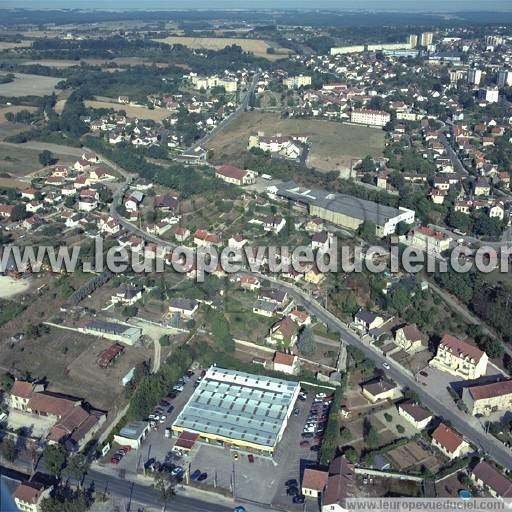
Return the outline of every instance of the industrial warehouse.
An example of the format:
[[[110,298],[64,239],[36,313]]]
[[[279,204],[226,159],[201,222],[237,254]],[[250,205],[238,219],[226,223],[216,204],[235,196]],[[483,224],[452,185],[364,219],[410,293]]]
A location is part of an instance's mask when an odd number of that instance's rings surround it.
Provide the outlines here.
[[[269,195],[274,198],[287,201],[295,207],[301,208],[311,215],[344,228],[355,230],[365,221],[372,221],[376,227],[376,236],[384,237],[395,233],[397,225],[402,222],[413,225],[415,218],[415,211],[400,207],[398,209],[358,198],[346,194],[334,193],[319,189],[310,189],[302,187],[294,182],[290,181],[276,186],[271,186],[267,188]]]
[[[298,383],[211,366],[207,371],[201,382],[172,426],[173,431],[178,433],[187,432],[198,434],[199,438],[207,442],[213,442],[223,445],[231,445],[257,452],[272,455],[283,434],[300,390]]]

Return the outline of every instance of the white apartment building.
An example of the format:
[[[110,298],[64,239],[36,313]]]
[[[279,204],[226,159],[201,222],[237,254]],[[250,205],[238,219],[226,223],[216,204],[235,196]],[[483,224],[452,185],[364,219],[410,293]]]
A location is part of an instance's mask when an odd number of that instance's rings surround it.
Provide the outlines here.
[[[289,89],[294,89],[306,86],[311,85],[312,81],[310,76],[300,74],[302,75],[293,76],[283,79],[283,85]]]
[[[352,123],[383,127],[391,120],[391,116],[388,112],[365,109],[353,109],[351,113],[351,121]]]

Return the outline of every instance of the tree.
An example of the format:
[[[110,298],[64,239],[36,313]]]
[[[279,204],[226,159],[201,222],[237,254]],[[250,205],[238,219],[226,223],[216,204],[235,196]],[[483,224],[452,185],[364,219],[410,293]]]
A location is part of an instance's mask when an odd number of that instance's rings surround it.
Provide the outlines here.
[[[43,462],[46,469],[53,475],[58,476],[66,463],[67,457],[67,453],[65,449],[60,445],[46,445],[43,452]]]
[[[20,203],[15,205],[11,213],[11,219],[13,222],[17,222],[25,219],[28,215],[25,205]]]
[[[10,373],[8,372],[4,372],[0,377],[0,390],[4,391],[9,392],[15,380],[14,376]]]
[[[55,161],[54,155],[48,150],[43,150],[38,156],[39,161],[41,165],[46,166],[52,165]]]
[[[351,463],[354,464],[358,462],[359,460],[359,456],[357,452],[353,447],[349,447],[349,448],[345,450],[344,455],[347,460]]]
[[[0,453],[6,460],[13,463],[16,459],[18,451],[15,443],[10,437],[5,437],[0,444]]]
[[[402,221],[397,224],[396,231],[397,235],[400,236],[404,235],[409,232],[410,228],[411,230],[411,225]]]
[[[162,473],[158,473],[156,477],[156,482],[155,487],[159,490],[160,494],[160,499],[163,504],[163,509],[164,511],[168,502],[172,500],[176,494],[175,489],[176,481],[168,475]]]
[[[376,227],[375,223],[371,221],[365,220],[360,226],[358,230],[358,233],[360,237],[366,240],[372,240],[375,238],[376,234]]]
[[[222,313],[212,311],[210,315],[211,328],[211,332],[213,340],[213,345],[215,349],[224,352],[232,352],[234,349],[234,343],[229,329],[229,325],[225,317]]]
[[[372,157],[368,155],[363,158],[359,167],[359,168],[362,172],[366,173],[375,171],[375,164]]]
[[[300,332],[298,336],[297,346],[298,346],[300,352],[305,355],[310,355],[314,353],[316,349],[316,341],[312,330],[310,326],[305,326]]]
[[[85,456],[79,453],[71,456],[65,469],[66,473],[80,484],[82,480],[84,475],[87,471],[88,467],[88,462]]]
[[[59,488],[49,497],[42,500],[41,505],[41,512],[85,512],[89,507],[91,501],[87,494],[83,492],[73,492],[68,489]]]
[[[379,444],[379,438],[378,433],[376,429],[370,421],[368,417],[365,417],[363,424],[363,438],[367,447],[373,449],[377,448]]]

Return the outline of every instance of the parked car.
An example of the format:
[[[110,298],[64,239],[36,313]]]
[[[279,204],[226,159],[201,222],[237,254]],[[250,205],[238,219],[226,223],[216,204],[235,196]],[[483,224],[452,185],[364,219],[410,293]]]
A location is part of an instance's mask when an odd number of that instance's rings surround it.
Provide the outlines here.
[[[204,473],[201,473],[199,477],[198,476],[197,481],[202,481],[206,480],[208,476],[206,472],[202,472]]]
[[[171,428],[166,428],[164,434],[165,438],[170,438],[171,436],[172,431]]]
[[[183,385],[178,384],[173,387],[174,392],[175,391],[178,392],[182,392],[184,389]]]
[[[300,447],[306,447],[310,446],[310,442],[306,440],[304,440],[300,442]]]
[[[305,501],[305,497],[302,495],[297,495],[293,497],[293,503],[299,504],[303,504]]]
[[[254,456],[252,454],[248,454],[248,459],[249,463],[254,463]]]
[[[187,377],[191,378],[194,374],[194,371],[190,370],[189,369],[186,373]]]
[[[246,509],[245,508],[241,506],[238,506],[233,509],[233,512],[246,512]]]
[[[112,457],[110,460],[110,463],[115,464],[119,464],[119,463],[121,459],[121,458],[116,457]]]
[[[170,405],[167,410],[168,415],[169,414],[174,410],[174,406]]]
[[[298,485],[298,483],[296,479],[290,479],[286,481],[285,484],[286,487],[297,487]]]
[[[197,469],[190,475],[190,479],[193,481],[197,480],[200,477],[202,473],[199,469]]]
[[[318,445],[311,446],[310,449],[311,451],[318,452],[320,449],[320,445],[316,444]]]
[[[304,439],[313,438],[314,436],[315,435],[311,432],[304,432],[301,434]]]
[[[291,486],[287,488],[287,495],[291,496],[295,496],[299,494],[299,491],[297,487],[295,486]]]
[[[297,407],[293,412],[294,416],[298,416],[300,413],[300,411]]]
[[[390,365],[386,362],[385,362],[381,365],[387,370],[391,369],[390,368]]]

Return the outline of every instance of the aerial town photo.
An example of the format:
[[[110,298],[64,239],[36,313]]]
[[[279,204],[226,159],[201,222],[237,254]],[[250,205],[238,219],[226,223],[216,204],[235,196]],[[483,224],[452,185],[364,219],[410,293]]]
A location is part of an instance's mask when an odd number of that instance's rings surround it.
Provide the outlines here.
[[[345,0],[258,0],[246,5],[228,0],[0,0],[0,512],[329,512],[512,509],[512,69],[512,0],[362,0],[356,3]]]

